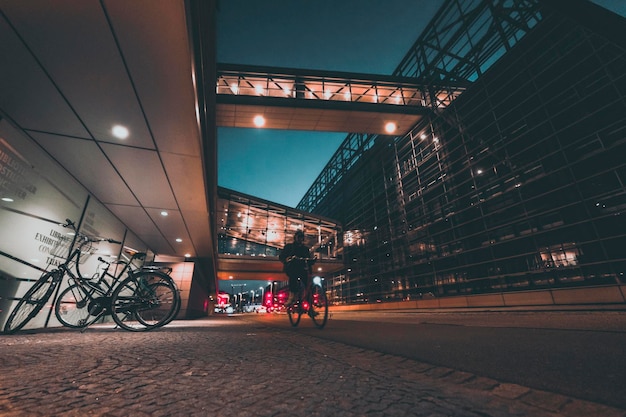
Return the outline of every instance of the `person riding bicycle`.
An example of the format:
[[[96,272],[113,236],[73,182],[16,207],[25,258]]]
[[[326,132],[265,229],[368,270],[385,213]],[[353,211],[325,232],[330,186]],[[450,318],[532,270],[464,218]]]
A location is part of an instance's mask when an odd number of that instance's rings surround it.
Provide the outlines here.
[[[299,279],[304,283],[304,288],[308,288],[309,282],[309,276],[312,271],[311,265],[316,261],[312,257],[309,249],[304,243],[304,233],[299,229],[294,235],[294,241],[285,245],[279,256],[279,260],[284,264],[284,271],[287,275],[289,279],[289,295],[285,305],[290,306],[295,300],[300,288]]]

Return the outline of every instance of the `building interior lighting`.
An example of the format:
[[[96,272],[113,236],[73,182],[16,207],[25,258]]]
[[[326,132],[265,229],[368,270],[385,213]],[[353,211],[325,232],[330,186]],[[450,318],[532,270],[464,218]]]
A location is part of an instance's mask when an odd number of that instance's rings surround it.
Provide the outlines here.
[[[253,122],[256,127],[262,127],[265,125],[266,121],[264,117],[260,115],[258,115],[254,117]]]
[[[112,128],[111,133],[112,131],[113,136],[119,139],[126,139],[129,135],[129,130],[125,126],[119,125],[114,125]]]
[[[7,197],[3,197],[1,200],[5,202],[14,202],[14,199]]]
[[[189,258],[191,257],[191,254],[187,253],[184,255],[184,257]]]
[[[264,88],[262,86],[258,85],[256,86],[255,87],[255,92],[259,95],[263,95],[264,91]]]
[[[179,243],[183,242],[182,241],[182,239],[180,238],[176,238],[175,241]]]
[[[168,212],[166,211],[161,211],[161,212],[160,214],[165,217],[166,216],[168,216]]]

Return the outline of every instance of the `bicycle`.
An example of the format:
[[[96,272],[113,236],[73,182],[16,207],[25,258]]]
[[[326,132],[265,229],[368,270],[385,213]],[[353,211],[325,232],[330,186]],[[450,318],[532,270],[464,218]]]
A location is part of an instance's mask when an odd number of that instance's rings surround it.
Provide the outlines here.
[[[300,278],[299,281],[299,289],[296,295],[295,301],[290,305],[285,307],[290,322],[293,327],[297,327],[303,314],[308,314],[317,328],[321,329],[326,325],[328,318],[328,302],[325,291],[320,282],[314,279],[306,286]],[[314,258],[309,258],[291,257],[290,260],[314,261]]]
[[[55,302],[55,314],[63,326],[81,328],[90,325],[103,315],[102,311],[108,311],[118,326],[128,330],[147,330],[161,326],[172,320],[180,307],[180,300],[177,289],[171,277],[162,273],[155,279],[132,273],[129,266],[125,267],[112,283],[103,289],[105,272],[96,283],[82,276],[79,268],[81,254],[89,252],[92,244],[105,241],[116,244],[122,243],[113,239],[91,237],[77,231],[73,222],[68,218],[63,226],[75,231],[75,242],[80,242],[66,259],[53,270],[45,273],[26,293],[12,310],[4,326],[4,332],[10,334],[17,332],[40,312],[62,280],[67,275],[73,284],[63,291]],[[149,312],[162,305],[169,305],[169,314],[159,314],[157,319]],[[74,322],[65,313],[70,305],[74,305],[74,310],[83,312]],[[119,282],[126,269],[129,277]],[[161,303],[162,298],[175,300],[169,303]],[[88,312],[93,318],[88,318],[84,312]],[[72,272],[72,265],[77,273]],[[110,304],[107,298],[110,294]],[[128,293],[132,288],[132,294]]]
[[[74,283],[61,292],[55,303],[55,317],[66,327],[84,329],[109,313],[117,325],[126,330],[134,331],[147,330],[166,325],[174,319],[180,310],[180,299],[179,292],[173,279],[166,273],[145,267],[133,271],[131,266],[133,261],[145,259],[146,253],[134,252],[128,262],[123,261],[109,262],[99,257],[98,261],[105,266],[100,274],[91,279],[79,276],[70,278]],[[124,265],[115,276],[109,272],[110,265]],[[137,302],[137,295],[145,296],[145,301]],[[122,280],[124,273],[129,276],[126,280]]]

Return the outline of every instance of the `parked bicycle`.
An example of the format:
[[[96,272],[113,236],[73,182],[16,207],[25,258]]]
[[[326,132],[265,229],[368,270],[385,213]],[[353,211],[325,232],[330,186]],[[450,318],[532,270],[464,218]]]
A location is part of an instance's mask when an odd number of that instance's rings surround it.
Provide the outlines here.
[[[309,279],[308,285],[305,285],[303,281],[299,279],[300,288],[296,295],[296,299],[293,304],[286,306],[287,315],[292,326],[295,327],[299,325],[302,315],[307,314],[312,320],[315,326],[321,329],[326,325],[328,318],[328,302],[325,291],[322,286],[321,282],[315,279]],[[308,261],[313,261],[314,259],[291,257],[294,259]]]
[[[107,266],[96,280],[83,277],[79,268],[81,255],[89,252],[92,244],[105,241],[117,244],[122,243],[113,239],[91,237],[77,231],[73,222],[69,219],[61,226],[73,229],[75,233],[75,248],[65,260],[55,269],[44,274],[25,294],[11,312],[4,326],[4,333],[16,333],[41,311],[65,276],[69,276],[70,284],[60,295],[55,302],[54,308],[56,317],[65,326],[76,328],[83,328],[93,323],[108,313],[119,327],[134,331],[149,330],[168,324],[176,315],[181,306],[178,290],[172,278],[160,271],[139,269],[134,271],[130,266],[133,259],[138,259],[146,254],[136,253],[117,275],[110,274]],[[105,277],[113,278],[110,283]],[[125,273],[129,276],[123,279]]]
[[[77,277],[70,277],[71,285],[61,292],[54,305],[55,316],[64,326],[74,328],[85,328],[107,315],[112,315],[115,322],[124,329],[132,331],[141,331],[163,326],[175,318],[180,309],[180,297],[176,284],[168,274],[156,269],[147,268],[133,269],[132,265],[135,260],[143,261],[145,253],[138,252],[132,254],[128,262],[123,261],[109,262],[99,257],[102,267],[102,272],[93,278]],[[113,266],[120,270],[114,275],[108,271]],[[125,273],[129,277],[123,280]]]

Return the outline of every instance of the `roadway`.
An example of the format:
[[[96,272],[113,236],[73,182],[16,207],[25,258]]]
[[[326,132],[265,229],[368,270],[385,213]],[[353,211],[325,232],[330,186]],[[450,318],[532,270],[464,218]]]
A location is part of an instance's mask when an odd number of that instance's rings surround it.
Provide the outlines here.
[[[623,351],[626,346],[626,312],[620,311],[466,312],[375,312],[334,313],[325,328],[319,331],[306,316],[295,331],[312,336],[374,351],[408,358],[413,360],[514,384],[626,409],[626,358]],[[269,326],[288,329],[290,325],[285,315],[262,314],[250,317]]]

